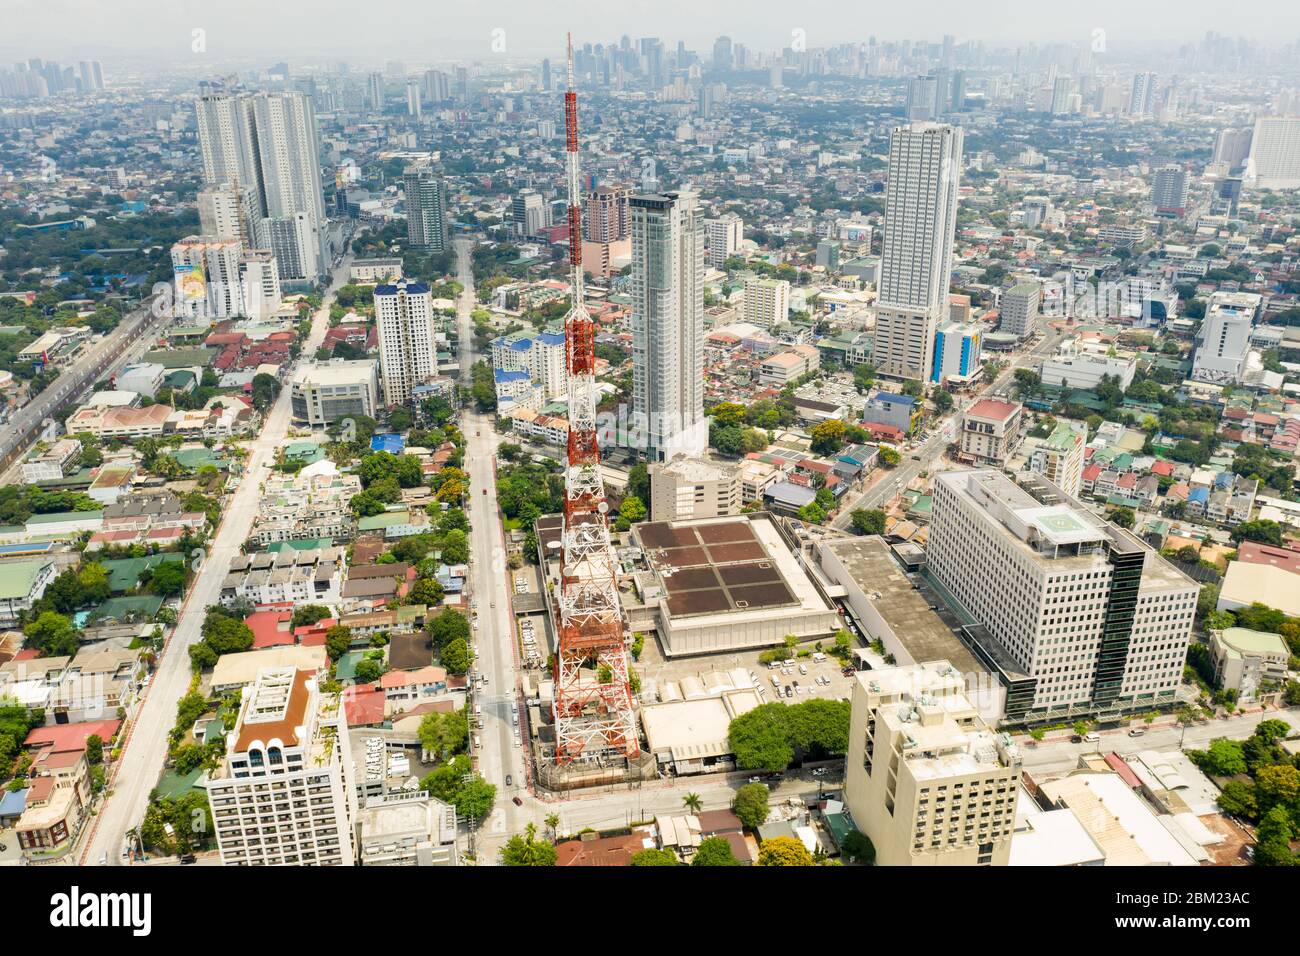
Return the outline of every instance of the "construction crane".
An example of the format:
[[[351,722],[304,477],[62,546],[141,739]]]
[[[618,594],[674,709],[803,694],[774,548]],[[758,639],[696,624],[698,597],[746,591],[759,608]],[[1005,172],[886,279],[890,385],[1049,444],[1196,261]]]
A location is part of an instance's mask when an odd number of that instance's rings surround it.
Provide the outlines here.
[[[565,466],[565,498],[561,537],[560,630],[555,666],[556,761],[560,764],[619,756],[634,758],[640,751],[617,584],[615,555],[610,537],[597,438],[594,325],[585,308],[579,170],[578,120],[571,35],[568,40],[568,84],[564,99],[565,109],[569,260],[571,271],[571,304],[564,321],[569,426]]]

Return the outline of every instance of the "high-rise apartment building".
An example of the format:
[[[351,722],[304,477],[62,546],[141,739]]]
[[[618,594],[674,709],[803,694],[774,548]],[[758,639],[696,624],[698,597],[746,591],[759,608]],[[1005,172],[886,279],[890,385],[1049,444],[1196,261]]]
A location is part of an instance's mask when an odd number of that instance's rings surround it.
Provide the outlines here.
[[[1081,489],[1082,477],[1085,461],[1085,450],[1087,439],[1087,427],[1083,423],[1059,421],[1052,432],[1038,444],[1030,457],[1030,468],[1050,481],[1071,497],[1077,497]]]
[[[1037,325],[1041,295],[1041,288],[1037,282],[1027,281],[1019,283],[1002,294],[1000,305],[1000,318],[999,331],[1016,335],[1018,339],[1024,339],[1034,332]]]
[[[97,60],[82,60],[79,65],[80,78],[84,92],[103,90],[105,86],[101,62]]]
[[[922,122],[934,120],[938,117],[937,102],[938,89],[936,77],[932,75],[914,76],[909,83],[906,110],[908,122]]]
[[[788,321],[789,313],[790,283],[784,280],[750,274],[744,277],[743,306],[743,321],[769,330]]]
[[[1181,679],[1199,587],[1137,537],[1091,512],[1057,486],[1031,471],[1018,474],[1016,482],[1000,471],[944,472],[936,476],[927,558],[931,573],[964,611],[987,631],[988,640],[1001,649],[1029,679],[1006,698],[1008,718],[1120,713],[1172,702]]]
[[[704,270],[704,228],[696,194],[687,191],[633,196],[630,202],[632,221],[631,329],[633,342],[633,425],[644,430],[646,455],[653,461],[671,460],[676,454],[699,455],[707,448],[708,425],[703,412],[704,370],[703,276]]]
[[[844,799],[856,826],[869,837],[876,850],[877,866],[1005,866],[1009,859],[1022,757],[1010,737],[987,728],[976,705],[967,697],[965,677],[946,660],[858,672],[853,681]]]
[[[1227,128],[1219,131],[1216,135],[1212,162],[1226,164],[1231,171],[1241,168],[1249,158],[1253,132],[1253,128]]]
[[[584,213],[584,239],[591,242],[612,243],[628,239],[630,235],[630,223],[629,200],[631,196],[631,189],[625,186],[599,186],[587,192]]]
[[[204,187],[198,193],[197,202],[202,234],[220,239],[237,239],[247,248],[254,248],[261,217],[258,207],[256,191],[252,188],[226,182]]]
[[[422,113],[422,105],[420,84],[418,80],[414,79],[409,79],[406,84],[406,108],[408,116],[416,117],[420,117]]]
[[[432,104],[441,104],[450,99],[450,78],[445,72],[436,70],[428,70],[423,75],[423,90],[424,98]]]
[[[1252,137],[1246,176],[1248,183],[1260,189],[1286,190],[1300,188],[1300,116],[1271,116],[1257,118]]]
[[[724,268],[726,260],[737,252],[743,239],[743,220],[737,214],[729,212],[719,217],[705,220],[708,254],[708,265],[713,268],[720,269]]]
[[[237,239],[219,239],[209,236],[189,236],[173,244],[171,251],[175,289],[176,315],[214,320],[245,315],[241,273],[242,245]]]
[[[447,215],[447,191],[445,182],[428,163],[406,167],[404,174],[404,183],[408,241],[413,248],[429,252],[444,252],[450,248]]]
[[[207,793],[223,865],[353,865],[355,861],[354,828],[356,801],[346,719],[339,694],[323,692],[316,676],[291,668],[265,668],[252,685],[244,689],[235,726],[228,735],[222,769],[208,780]]]
[[[930,372],[936,327],[946,317],[963,140],[962,129],[945,124],[913,123],[892,130],[873,361],[882,375],[921,381]]]
[[[276,252],[281,279],[310,280],[324,273],[326,266],[323,238],[326,224],[314,108],[308,95],[295,91],[271,93],[205,93],[196,102],[196,117],[206,185],[232,187],[238,196],[246,189],[253,191],[257,216],[253,231],[257,246]],[[286,227],[268,228],[265,221],[295,221],[292,259],[280,259]],[[281,237],[281,247],[268,241],[273,232]]]
[[[534,189],[527,188],[514,195],[512,202],[512,230],[516,236],[523,238],[537,235],[541,230],[551,224],[550,206],[541,193]]]
[[[240,274],[244,313],[248,318],[256,320],[268,320],[277,312],[282,303],[282,294],[278,268],[278,260],[270,250],[246,250],[240,258]]]
[[[1187,169],[1176,164],[1167,164],[1156,169],[1153,174],[1151,198],[1156,212],[1160,214],[1182,216],[1188,209],[1190,182],[1190,174]]]
[[[376,286],[374,293],[382,379],[385,405],[389,407],[408,404],[413,388],[433,377],[437,370],[431,288],[425,283],[400,280],[396,284]]]
[[[1129,97],[1128,110],[1129,115],[1137,117],[1150,116],[1155,112],[1157,100],[1157,74],[1153,72],[1143,72],[1135,75],[1133,79]]]
[[[382,112],[384,104],[385,80],[383,74],[378,72],[371,72],[367,80],[367,98],[370,108],[375,111]]]

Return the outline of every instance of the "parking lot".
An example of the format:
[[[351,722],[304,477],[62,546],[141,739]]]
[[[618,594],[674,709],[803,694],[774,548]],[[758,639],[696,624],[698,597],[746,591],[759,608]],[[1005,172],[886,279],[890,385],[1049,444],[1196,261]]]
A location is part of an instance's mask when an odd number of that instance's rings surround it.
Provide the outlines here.
[[[765,648],[665,660],[654,634],[647,634],[640,659],[632,665],[642,678],[643,689],[650,691],[652,684],[656,691],[667,681],[679,682],[689,676],[699,677],[713,671],[727,671],[740,668],[753,675],[764,703],[776,700],[779,686],[782,700],[795,703],[812,698],[835,699],[850,697],[853,678],[842,675],[840,662],[827,654],[823,660],[814,660],[814,643],[801,645],[798,651],[808,650],[810,656],[790,658],[793,663],[772,668],[758,661]],[[789,698],[784,696],[787,686],[791,689]],[[823,646],[829,646],[830,640],[826,639]]]

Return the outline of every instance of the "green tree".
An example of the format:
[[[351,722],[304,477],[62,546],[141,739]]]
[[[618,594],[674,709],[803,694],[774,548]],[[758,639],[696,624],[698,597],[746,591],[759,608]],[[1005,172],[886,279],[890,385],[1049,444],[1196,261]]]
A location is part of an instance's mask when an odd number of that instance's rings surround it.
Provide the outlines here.
[[[536,837],[536,825],[529,822],[523,835],[516,834],[510,838],[502,848],[499,856],[501,864],[505,866],[555,866],[557,858],[556,849],[551,843]]]
[[[672,851],[665,849],[646,849],[632,855],[629,861],[630,866],[679,866],[679,861]]]
[[[38,615],[35,620],[24,627],[25,642],[26,646],[39,650],[42,656],[46,657],[75,655],[79,646],[80,632],[66,616],[53,611],[45,611]]]
[[[467,642],[462,638],[456,638],[445,645],[441,650],[440,659],[443,666],[452,674],[464,674],[468,671],[472,661]]]
[[[857,509],[852,512],[851,521],[854,532],[861,535],[884,535],[886,519],[886,513],[879,509],[866,510],[862,509]]]
[[[740,862],[734,854],[728,841],[724,837],[716,836],[702,840],[690,862],[690,866],[740,866]]]
[[[750,829],[756,829],[766,821],[770,811],[768,788],[760,783],[744,784],[737,790],[733,800],[732,808],[744,826]]]
[[[683,796],[683,806],[693,814],[698,814],[701,810],[703,805],[701,797],[697,793],[691,792]]]
[[[619,515],[615,526],[617,531],[624,532],[630,529],[632,525],[645,519],[648,513],[644,502],[638,497],[630,495],[623,499],[619,509]]]
[[[872,841],[864,834],[855,829],[847,833],[841,846],[842,854],[854,861],[869,865],[874,863],[876,852]]]
[[[337,624],[327,629],[325,636],[327,653],[332,662],[336,662],[348,651],[351,641],[351,629],[345,626]]]
[[[462,784],[451,801],[461,817],[472,818],[480,821],[487,817],[491,810],[495,801],[497,789],[494,785],[489,783],[476,773],[472,778]]]
[[[845,427],[844,422],[837,419],[829,419],[814,426],[810,433],[812,440],[811,449],[815,454],[828,455],[836,452],[844,445]]]

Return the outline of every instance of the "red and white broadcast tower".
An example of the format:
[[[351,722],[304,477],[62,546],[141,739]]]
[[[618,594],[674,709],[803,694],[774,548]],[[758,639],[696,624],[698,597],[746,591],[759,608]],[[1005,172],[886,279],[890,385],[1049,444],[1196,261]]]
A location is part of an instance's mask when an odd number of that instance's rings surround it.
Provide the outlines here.
[[[566,157],[568,188],[569,261],[571,266],[571,307],[564,320],[569,424],[565,478],[566,492],[562,531],[559,645],[555,668],[556,761],[561,764],[599,756],[638,756],[639,742],[629,683],[629,667],[617,587],[615,554],[610,539],[597,439],[594,328],[585,307],[582,259],[582,215],[579,196],[578,124],[571,36],[568,43],[568,86],[565,95]]]

